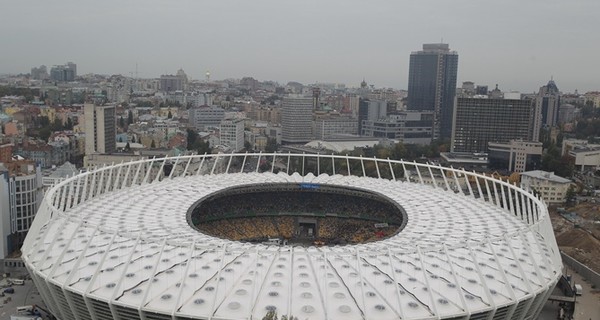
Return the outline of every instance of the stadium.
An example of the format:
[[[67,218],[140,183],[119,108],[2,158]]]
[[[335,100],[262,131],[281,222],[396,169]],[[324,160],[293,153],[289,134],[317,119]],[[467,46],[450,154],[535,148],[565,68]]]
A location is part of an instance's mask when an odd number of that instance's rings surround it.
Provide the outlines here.
[[[146,319],[150,320],[233,319],[262,319],[270,311],[282,318],[319,319],[536,319],[561,275],[562,264],[545,204],[531,192],[488,176],[437,165],[363,157],[304,154],[263,153],[196,155],[143,160],[102,167],[71,177],[54,186],[47,193],[22,248],[22,258],[47,306],[58,319]]]

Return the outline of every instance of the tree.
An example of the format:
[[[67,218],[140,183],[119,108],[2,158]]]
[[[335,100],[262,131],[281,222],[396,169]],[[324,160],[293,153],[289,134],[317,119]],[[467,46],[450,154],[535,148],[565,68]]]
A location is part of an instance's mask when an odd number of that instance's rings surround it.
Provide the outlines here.
[[[167,117],[168,119],[172,119],[172,114],[170,110],[169,109]]]
[[[278,147],[277,140],[274,138],[268,138],[267,141],[265,148],[265,152],[272,153],[277,151],[279,146]]]
[[[72,119],[69,117],[67,117],[67,120],[65,126],[64,124],[64,129],[67,130],[73,130],[74,125]]]
[[[156,145],[154,140],[152,140],[151,143],[150,148],[156,148]]]
[[[119,126],[120,128],[124,128],[125,126],[124,118],[121,115],[119,121]]]
[[[198,140],[198,135],[195,131],[191,129],[187,129],[187,150],[194,150],[194,148],[197,138]]]
[[[570,185],[566,193],[566,195],[565,199],[567,204],[570,204],[574,202],[576,194],[577,194],[575,189],[574,185]]]
[[[574,164],[571,158],[567,155],[561,157],[560,151],[555,144],[551,144],[547,150],[542,158],[541,168],[545,171],[553,172],[557,175],[564,177],[571,177],[573,173],[574,169]]]
[[[122,143],[123,141],[122,137],[119,137],[118,142]]]
[[[128,118],[127,123],[130,124],[128,125],[133,124],[133,114],[131,110],[129,110],[128,113]]]
[[[125,147],[125,149],[126,151],[130,151],[131,149],[130,144],[128,141]]]

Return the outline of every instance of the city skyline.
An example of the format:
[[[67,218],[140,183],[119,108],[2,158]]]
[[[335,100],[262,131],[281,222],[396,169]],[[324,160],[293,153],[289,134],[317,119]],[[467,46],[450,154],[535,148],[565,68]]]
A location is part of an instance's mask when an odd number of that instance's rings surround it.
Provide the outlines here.
[[[572,1],[567,5],[537,1],[519,2],[511,0],[499,6],[489,0],[475,6],[465,0],[451,2],[433,1],[422,3],[380,1],[376,4],[349,1],[282,3],[270,0],[249,2],[237,1],[206,3],[183,1],[176,2],[140,1],[94,3],[93,10],[77,1],[65,0],[54,3],[39,3],[34,6],[19,2],[6,3],[0,17],[0,31],[4,44],[3,56],[0,60],[0,73],[28,73],[31,68],[43,64],[50,66],[72,60],[79,65],[78,74],[92,73],[134,75],[137,67],[141,78],[155,78],[162,74],[172,74],[182,67],[193,79],[203,79],[206,71],[210,71],[213,79],[239,78],[247,76],[284,83],[288,81],[338,83],[356,86],[363,78],[377,87],[408,88],[409,53],[419,50],[423,43],[445,42],[461,54],[457,85],[466,80],[493,87],[497,82],[504,91],[535,92],[553,76],[562,92],[599,90],[600,82],[591,69],[598,51],[597,35],[589,32],[597,26],[593,13],[600,9],[600,4],[590,0]],[[566,21],[558,27],[556,21]]]

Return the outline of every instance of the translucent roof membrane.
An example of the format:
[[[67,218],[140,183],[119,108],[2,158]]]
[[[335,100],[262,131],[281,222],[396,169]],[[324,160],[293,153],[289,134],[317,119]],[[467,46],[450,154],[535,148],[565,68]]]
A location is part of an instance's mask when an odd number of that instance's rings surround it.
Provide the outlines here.
[[[71,292],[131,309],[191,318],[213,317],[220,319],[261,318],[270,310],[304,319],[379,319],[442,318],[472,314],[514,303],[546,290],[556,281],[558,267],[553,265],[552,250],[543,234],[503,208],[476,198],[426,185],[366,177],[259,173],[232,173],[188,176],[133,186],[99,195],[70,208],[64,214],[54,215],[35,232],[30,250],[23,253],[28,267],[41,277]],[[408,223],[401,232],[385,240],[355,245],[313,247],[256,245],[215,238],[198,232],[187,223],[186,215],[191,206],[200,198],[230,187],[261,183],[307,183],[366,189],[381,194],[398,203],[406,210]]]

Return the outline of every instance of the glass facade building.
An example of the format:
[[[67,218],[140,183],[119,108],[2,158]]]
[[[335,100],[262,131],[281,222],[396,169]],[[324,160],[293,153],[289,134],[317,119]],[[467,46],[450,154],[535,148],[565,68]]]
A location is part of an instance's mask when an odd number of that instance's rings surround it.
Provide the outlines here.
[[[433,130],[435,139],[451,138],[453,108],[456,91],[456,87],[458,66],[458,54],[454,51],[450,51],[448,44],[439,43],[441,44],[423,44],[423,51],[413,52],[410,57],[408,88],[408,110],[427,110],[434,111],[434,123]]]

